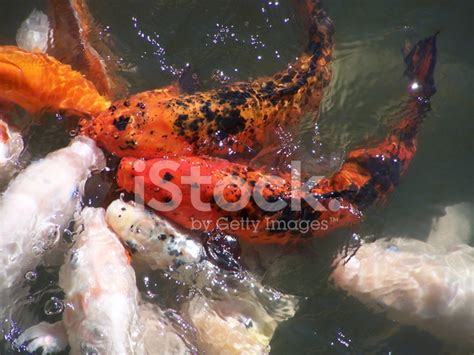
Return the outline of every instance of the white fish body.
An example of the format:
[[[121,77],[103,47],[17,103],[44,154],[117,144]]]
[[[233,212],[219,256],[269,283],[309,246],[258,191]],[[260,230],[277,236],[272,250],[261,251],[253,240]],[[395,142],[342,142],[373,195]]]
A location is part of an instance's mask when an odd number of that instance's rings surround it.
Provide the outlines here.
[[[16,341],[17,345],[31,352],[42,347],[44,351],[54,353],[62,350],[69,344],[72,354],[94,354],[101,355],[118,354],[122,355],[137,354],[154,354],[159,350],[169,354],[184,354],[188,353],[186,344],[166,321],[166,317],[158,306],[146,303],[141,303],[134,270],[131,265],[127,252],[115,234],[109,230],[105,221],[105,213],[104,209],[85,208],[80,216],[84,229],[77,237],[60,271],[59,283],[65,294],[65,308],[62,321],[52,324],[43,322],[26,330]]]
[[[104,217],[105,213],[104,209],[85,208],[80,215],[84,226],[84,231],[78,236],[65,264],[61,267],[59,283],[65,294],[65,310],[63,316],[63,323],[67,332],[72,354],[83,354],[86,349],[89,353],[102,354],[131,354],[140,353],[140,331],[138,308],[139,295],[136,285],[135,274],[125,250],[117,237],[108,229]]]
[[[31,164],[14,179],[0,198],[0,290],[7,291],[16,283],[22,281],[25,273],[35,268],[40,261],[43,254],[54,246],[60,234],[70,221],[80,202],[82,188],[92,169],[102,169],[105,165],[105,160],[103,155],[92,140],[82,137],[78,137],[71,142],[69,146],[49,154],[44,158]]]
[[[341,255],[331,277],[335,284],[371,308],[386,312],[388,317],[403,324],[416,326],[448,342],[474,349],[474,248],[465,244],[455,245],[457,240],[465,240],[465,236],[446,238],[445,229],[438,227],[452,223],[442,218],[454,219],[460,222],[459,216],[452,217],[451,213],[456,213],[456,208],[447,209],[447,215],[434,222],[431,238],[445,246],[448,239],[453,240],[453,245],[447,248],[432,245],[418,240],[401,238],[383,239],[361,245],[354,255],[345,259]],[[440,230],[443,236],[434,236]],[[470,221],[463,220],[464,225]]]
[[[198,343],[200,349],[209,355],[228,354],[268,354],[270,350],[270,342],[278,325],[278,321],[271,317],[261,305],[250,300],[241,299],[211,300],[196,293],[183,307],[183,313],[197,329]]]
[[[299,301],[297,297],[283,294],[263,285],[247,272],[230,272],[222,271],[208,260],[201,242],[175,227],[163,218],[133,203],[116,200],[107,208],[106,217],[108,225],[134,252],[133,257],[145,262],[153,269],[167,270],[170,276],[199,290],[183,308],[183,314],[196,329],[199,342],[199,349],[210,354],[237,354],[242,353],[255,354],[268,353],[270,349],[270,342],[277,327],[280,323],[293,317],[298,309]]]
[[[112,202],[108,207],[106,213],[106,220],[109,225],[125,243],[138,252],[133,257],[142,260],[151,268],[155,270],[159,269],[164,270],[171,266],[178,264],[195,264],[201,261],[205,254],[204,248],[197,240],[183,233],[166,220],[143,208],[142,206],[131,203],[127,203],[119,199]]]
[[[27,51],[38,51],[44,53],[46,53],[48,46],[50,27],[49,21],[47,15],[42,12],[37,10],[33,10],[26,20],[22,24],[17,32],[16,38],[17,46]]]
[[[139,310],[140,318],[143,331],[143,341],[146,354],[152,355],[158,353],[170,355],[181,355],[194,353],[184,339],[186,334],[179,334],[170,323],[163,311],[158,305],[146,302],[141,302]]]

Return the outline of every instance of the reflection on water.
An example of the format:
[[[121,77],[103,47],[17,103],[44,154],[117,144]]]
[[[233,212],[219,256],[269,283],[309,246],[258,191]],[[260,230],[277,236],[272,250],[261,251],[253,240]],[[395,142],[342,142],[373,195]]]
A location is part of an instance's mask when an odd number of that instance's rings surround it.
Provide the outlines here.
[[[403,77],[402,47],[439,29],[439,60],[435,75],[438,91],[433,100],[433,109],[421,129],[418,153],[397,191],[383,204],[368,211],[366,221],[354,231],[362,235],[389,236],[408,236],[424,240],[427,236],[433,218],[442,214],[445,206],[463,202],[474,202],[474,141],[471,136],[474,130],[472,91],[474,83],[474,50],[471,45],[473,3],[466,0],[456,2],[419,0],[415,1],[365,0],[358,1],[326,0],[326,6],[335,23],[336,33],[332,83],[326,94],[317,129],[307,120],[301,127],[305,159],[315,159],[310,166],[320,175],[336,169],[347,150],[379,140],[398,119],[407,81]],[[123,60],[124,75],[131,84],[131,93],[170,84],[186,66],[191,65],[205,88],[214,87],[223,82],[246,79],[276,72],[297,56],[305,42],[305,34],[290,1],[220,0],[195,1],[135,0],[108,1],[90,3],[91,10],[104,31],[104,35]],[[445,348],[438,340],[414,328],[402,327],[379,314],[372,313],[355,300],[328,285],[331,260],[338,248],[346,242],[352,231],[335,233],[323,240],[314,241],[310,247],[275,248],[271,247],[247,250],[247,263],[260,272],[266,282],[288,293],[307,297],[296,317],[281,325],[271,343],[274,354],[301,353],[440,353]],[[30,299],[17,301],[24,306],[21,316],[28,323],[32,318],[57,319],[55,312],[44,314],[44,307],[52,298],[61,296],[54,283],[57,270],[39,269],[35,280],[27,280],[32,286]],[[71,126],[53,116],[45,118],[45,125],[30,127],[29,147],[31,156],[36,159],[51,150],[65,145]],[[32,9],[44,5],[41,1],[3,0],[0,5],[0,44],[13,44],[16,30]],[[151,294],[159,294],[159,302],[171,306],[176,303],[177,287],[173,281],[156,278],[159,288],[144,281],[141,287]]]

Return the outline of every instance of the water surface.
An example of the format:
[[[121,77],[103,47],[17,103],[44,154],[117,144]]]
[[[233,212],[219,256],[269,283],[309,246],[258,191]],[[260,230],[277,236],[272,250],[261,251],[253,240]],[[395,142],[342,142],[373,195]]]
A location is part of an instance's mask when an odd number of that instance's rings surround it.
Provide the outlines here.
[[[315,156],[324,158],[317,171],[323,175],[333,170],[349,150],[377,142],[399,118],[398,114],[406,87],[401,49],[407,41],[412,42],[440,30],[438,46],[439,54],[435,77],[438,91],[432,100],[432,110],[421,128],[418,153],[399,187],[386,202],[367,211],[365,223],[351,230],[339,232],[311,244],[311,248],[263,249],[264,279],[285,291],[307,297],[302,308],[293,319],[283,324],[276,333],[272,345],[273,354],[310,353],[339,354],[365,353],[402,354],[450,353],[449,347],[427,334],[410,327],[404,327],[368,310],[357,301],[332,288],[327,279],[332,256],[352,232],[378,236],[408,236],[423,240],[427,236],[433,217],[440,216],[445,206],[463,202],[474,203],[474,101],[471,96],[474,85],[474,48],[472,44],[474,3],[470,1],[390,0],[325,0],[336,29],[333,80],[325,98],[317,131],[317,144],[306,149],[315,149]],[[108,40],[113,43],[127,70],[123,75],[130,81],[132,93],[170,84],[187,64],[191,64],[207,89],[226,81],[242,80],[272,73],[282,68],[299,54],[305,43],[305,34],[289,0],[271,1],[249,0],[103,0],[91,3],[90,8]],[[40,157],[54,148],[63,146],[67,140],[67,124],[52,115],[43,125],[32,127],[29,148],[32,157]],[[14,44],[16,29],[33,8],[43,6],[42,1],[20,0],[0,0],[0,44]],[[40,317],[51,320],[58,315],[46,316],[43,312],[45,302],[52,296],[62,296],[54,285],[55,271],[41,270],[37,288],[42,291],[29,301],[23,317]],[[174,287],[160,280],[162,302],[172,304]],[[315,128],[303,125],[307,131]]]

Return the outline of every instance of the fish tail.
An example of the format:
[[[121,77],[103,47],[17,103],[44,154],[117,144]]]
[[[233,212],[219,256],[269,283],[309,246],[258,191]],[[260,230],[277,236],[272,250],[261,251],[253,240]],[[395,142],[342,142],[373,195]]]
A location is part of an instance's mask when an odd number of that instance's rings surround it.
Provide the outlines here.
[[[113,65],[114,61],[110,60],[106,62],[104,58],[110,57],[115,59],[115,57],[103,40],[100,40],[98,28],[88,8],[86,1],[76,0],[48,0],[48,15],[51,25],[51,45],[48,52],[62,62],[71,65],[73,69],[81,72],[86,78],[92,82],[100,93],[109,98],[124,96],[127,92],[127,83],[116,75],[117,67]]]
[[[274,128],[279,126],[285,130],[294,131],[295,127],[299,127],[301,118],[304,113],[312,113],[314,123],[318,118],[318,113],[323,97],[324,91],[329,85],[332,75],[330,64],[332,60],[334,25],[322,5],[320,0],[293,0],[296,9],[307,28],[307,44],[295,62],[289,64],[286,69],[277,73],[269,80],[265,78],[258,93],[262,101],[261,106],[271,108],[261,116],[269,118],[264,125]],[[281,148],[281,142],[275,135],[269,134],[264,144],[269,151]],[[263,151],[259,159],[263,156]]]
[[[431,98],[436,92],[434,74],[437,58],[437,46],[436,44],[438,32],[431,36],[419,41],[406,56],[404,60],[406,65],[405,75],[410,79],[408,90],[409,98],[404,119],[399,123],[387,138],[387,140],[393,143],[395,142],[399,145],[409,146],[413,147],[411,157],[414,155],[416,146],[416,138],[419,126],[423,121],[429,111],[431,111]],[[405,170],[411,158],[405,160],[406,163],[403,170]]]
[[[69,113],[95,115],[105,110],[111,104],[98,93],[94,85],[77,72],[72,70],[70,66],[62,64],[53,58],[41,53],[31,53],[12,46],[0,46],[0,100],[16,104],[31,113],[38,113],[44,111],[52,111],[61,110]]]
[[[309,42],[306,50],[309,54],[318,56],[321,53],[326,56],[330,57],[333,47],[334,26],[326,11],[323,7],[320,0],[302,0],[305,6],[309,15]],[[329,60],[329,57],[324,59]]]
[[[278,73],[273,77],[274,81],[269,89],[269,82],[264,88],[265,98],[275,102],[285,97],[293,100],[293,106],[298,106],[302,112],[307,108],[312,108],[317,109],[319,105],[321,97],[321,89],[329,84],[331,73],[328,67],[333,49],[333,36],[334,30],[332,22],[321,5],[321,1],[317,0],[295,0],[298,11],[304,14],[303,18],[308,24],[308,43],[303,54],[299,56],[298,60],[290,65],[286,70]],[[311,96],[316,96],[312,100]]]
[[[392,129],[383,142],[371,147],[354,150],[350,152],[341,168],[330,178],[324,180],[314,192],[320,194],[337,195],[362,210],[382,199],[398,185],[401,177],[407,169],[417,150],[417,135],[419,126],[430,109],[430,98],[436,92],[434,78],[434,72],[436,61],[436,34],[418,42],[405,58],[407,66],[405,73],[412,81],[409,86],[409,95],[408,106],[404,113],[403,119]]]
[[[434,73],[437,55],[437,46],[436,44],[438,32],[431,36],[418,42],[406,56],[404,60],[407,67],[405,71],[405,74],[412,82],[411,88],[414,93],[418,95],[422,95],[425,99],[429,99],[436,91],[434,79]]]

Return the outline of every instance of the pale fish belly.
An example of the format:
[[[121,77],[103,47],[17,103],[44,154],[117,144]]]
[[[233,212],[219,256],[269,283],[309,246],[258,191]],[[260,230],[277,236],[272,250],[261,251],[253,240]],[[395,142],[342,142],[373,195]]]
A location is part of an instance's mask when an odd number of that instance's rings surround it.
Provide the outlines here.
[[[287,295],[264,285],[246,270],[230,271],[219,268],[211,262],[200,240],[189,233],[174,226],[163,218],[140,206],[133,203],[116,200],[107,209],[106,218],[109,225],[132,251],[134,259],[148,265],[151,269],[164,271],[174,279],[191,286],[194,291],[189,301],[182,307],[182,314],[196,329],[199,349],[209,354],[268,353],[270,349],[270,342],[278,325],[294,316],[299,306],[299,297]]]
[[[105,210],[98,208],[84,208],[75,224],[81,225],[82,232],[75,238],[75,243],[69,252],[60,271],[59,283],[65,294],[65,308],[62,321],[52,324],[43,322],[26,330],[16,341],[18,346],[29,351],[34,351],[42,347],[45,352],[57,352],[63,350],[69,344],[72,354],[96,354],[100,355],[117,354],[147,354],[156,353],[156,349],[166,350],[171,354],[185,354],[189,352],[186,344],[171,326],[166,322],[166,318],[159,307],[141,301],[136,284],[135,272],[130,263],[129,256],[118,238],[108,227],[105,221]]]
[[[19,290],[26,272],[34,269],[38,264],[45,253],[54,247],[62,232],[72,218],[79,205],[82,192],[82,187],[92,170],[101,169],[105,166],[105,160],[103,155],[92,140],[80,137],[73,140],[68,147],[49,154],[44,158],[31,164],[12,181],[0,199],[0,275],[1,295],[0,299],[2,304],[13,304],[10,298]]]
[[[365,304],[376,310],[386,312],[388,317],[406,325],[414,325],[450,343],[463,348],[474,349],[474,248],[464,243],[468,242],[472,224],[464,205],[447,206],[445,216],[433,221],[432,228],[427,242],[405,238],[380,239],[372,243],[364,243],[350,256],[340,255],[336,261],[332,279],[336,286],[342,288]]]

